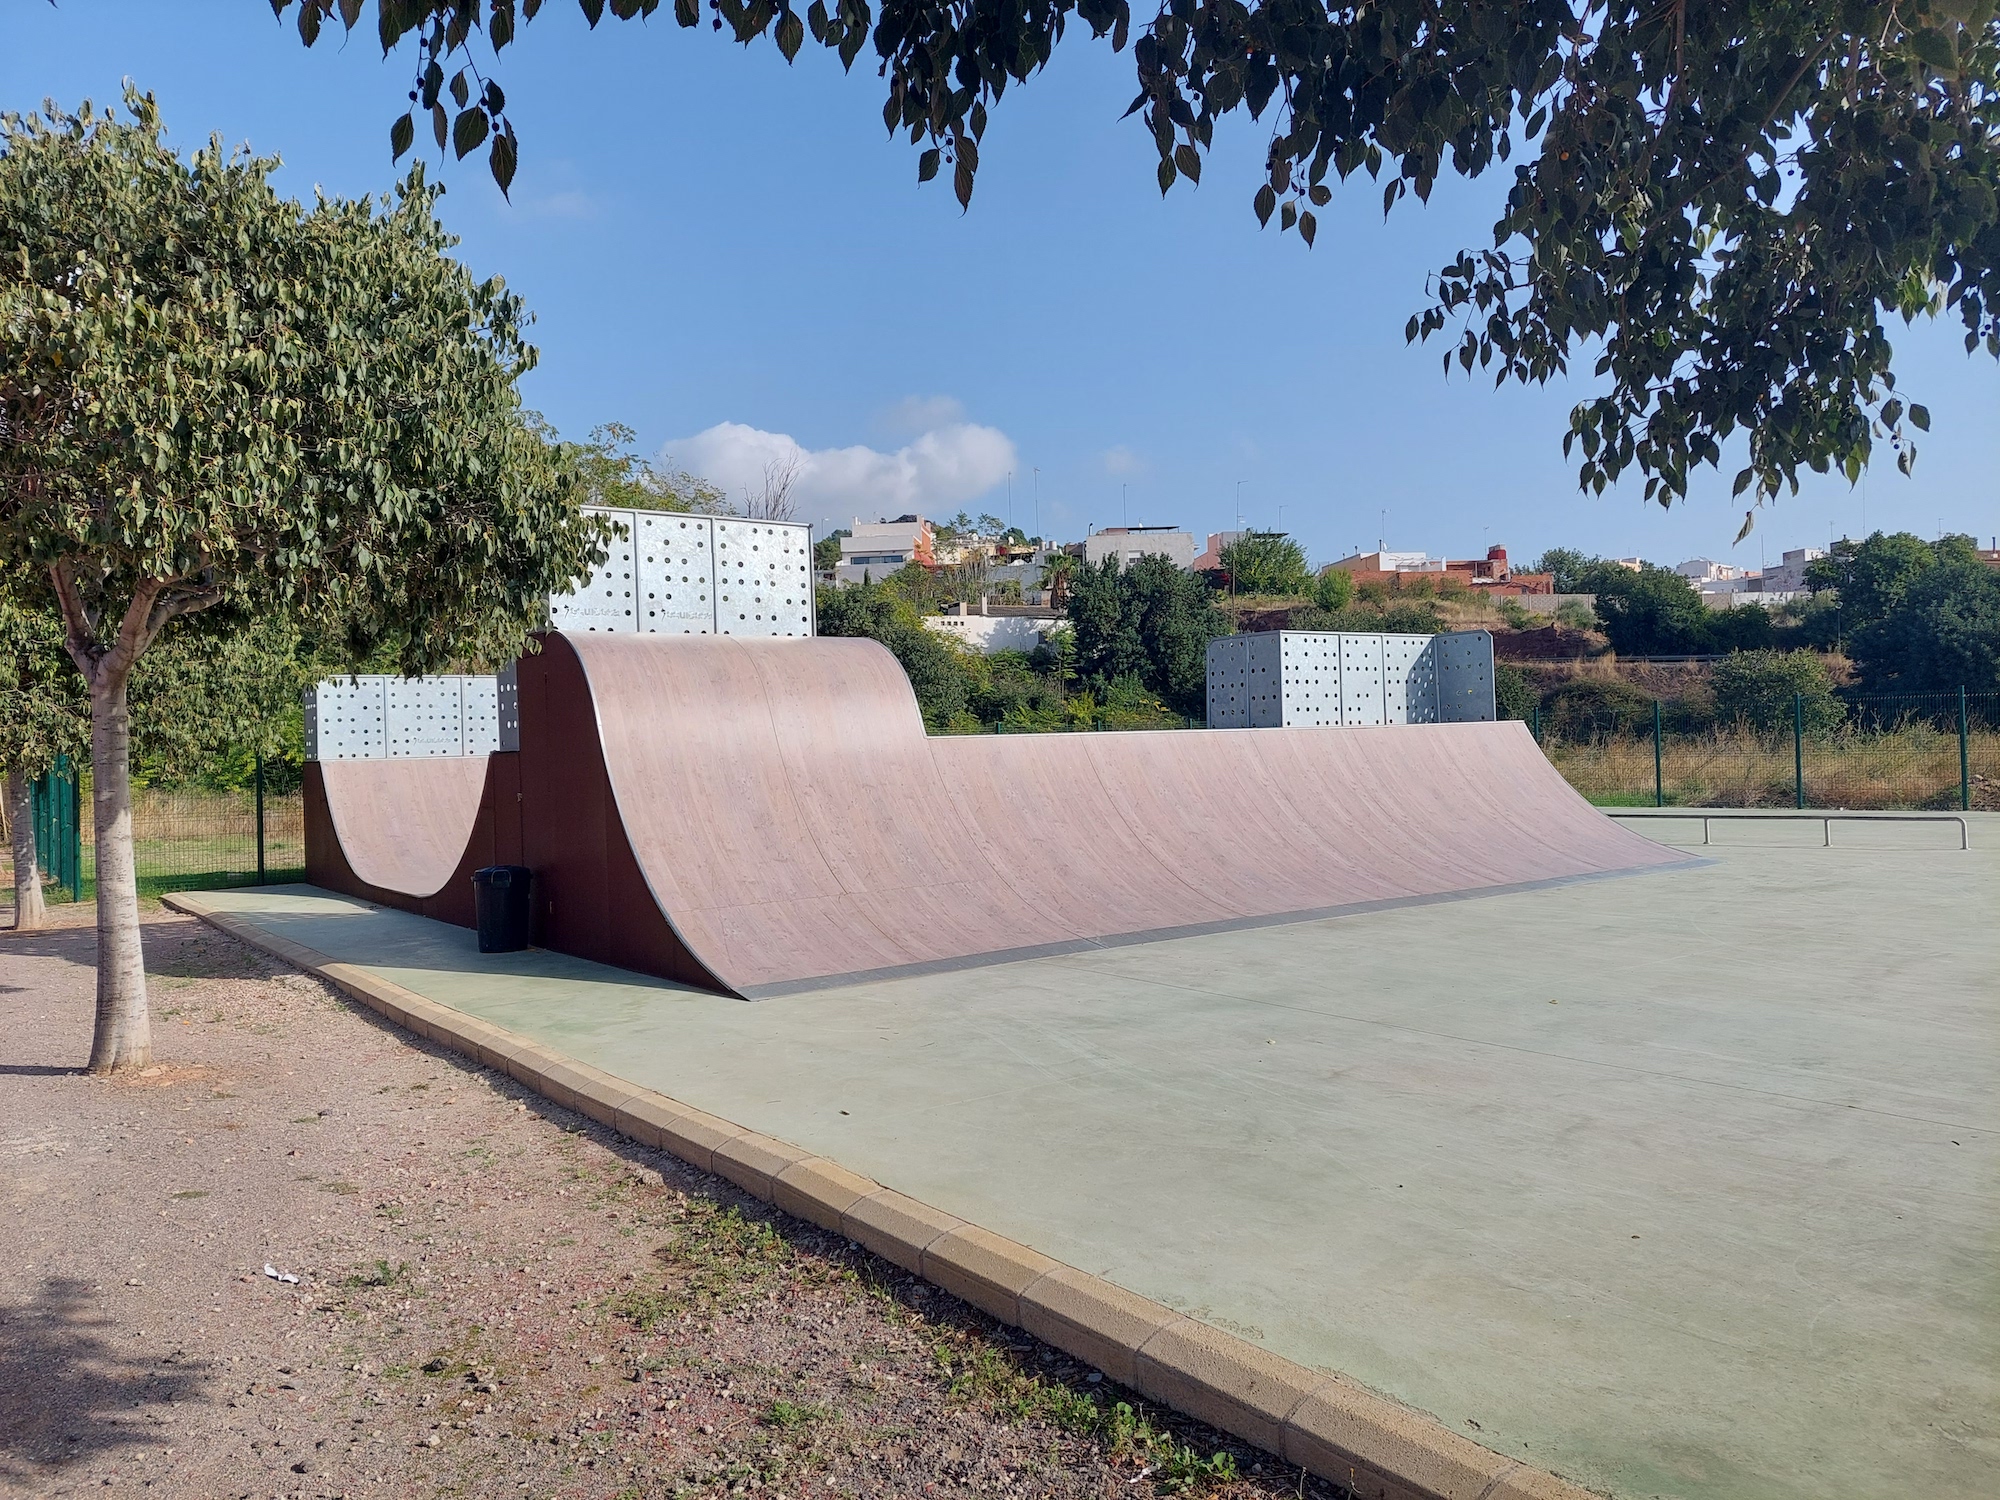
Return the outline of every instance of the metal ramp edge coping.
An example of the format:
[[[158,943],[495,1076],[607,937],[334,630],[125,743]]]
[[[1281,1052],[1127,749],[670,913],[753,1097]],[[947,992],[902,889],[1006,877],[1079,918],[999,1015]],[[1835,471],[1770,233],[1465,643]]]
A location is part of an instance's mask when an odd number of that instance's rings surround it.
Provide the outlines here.
[[[164,895],[161,903],[322,980],[396,1024],[513,1080],[559,1107],[576,1110],[616,1134],[717,1175],[786,1213],[846,1238],[989,1314],[1091,1365],[1146,1398],[1208,1424],[1369,1500],[1596,1500],[1586,1489],[1474,1443],[1437,1421],[1339,1375],[1298,1365],[1242,1339],[853,1173],[830,1160],[687,1106],[261,928],[194,895]]]
[[[1286,925],[1564,887],[1582,883],[1686,870],[1716,863],[1711,857],[1698,856],[1676,864],[1653,864],[1548,877],[1534,880],[1370,900],[1282,913],[1249,915],[1237,918],[1006,949],[876,969],[748,986],[727,987],[727,992],[750,1002],[872,982],[911,978],[1227,932]]]

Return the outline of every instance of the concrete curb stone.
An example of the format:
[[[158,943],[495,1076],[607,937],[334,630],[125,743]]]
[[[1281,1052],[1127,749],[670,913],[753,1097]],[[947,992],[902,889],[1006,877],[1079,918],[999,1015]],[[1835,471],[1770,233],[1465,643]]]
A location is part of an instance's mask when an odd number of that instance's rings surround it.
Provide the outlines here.
[[[921,1275],[1010,1326],[1021,1326],[1020,1293],[1060,1265],[1055,1260],[975,1225],[967,1224],[935,1238],[922,1252]]]
[[[322,979],[378,1013],[650,1148],[720,1175],[784,1211],[834,1232],[1091,1365],[1153,1400],[1206,1422],[1371,1500],[1594,1500],[1589,1491],[1487,1449],[1425,1416],[1336,1375],[1313,1370],[895,1191],[802,1149],[701,1112],[481,1020],[420,997],[355,965],[344,964],[184,894],[163,897],[163,906],[197,917],[238,940]]]
[[[824,1157],[815,1157],[790,1164],[773,1181],[773,1201],[782,1210],[832,1232],[843,1232],[843,1216],[847,1209],[862,1198],[883,1190],[881,1184],[853,1172]]]

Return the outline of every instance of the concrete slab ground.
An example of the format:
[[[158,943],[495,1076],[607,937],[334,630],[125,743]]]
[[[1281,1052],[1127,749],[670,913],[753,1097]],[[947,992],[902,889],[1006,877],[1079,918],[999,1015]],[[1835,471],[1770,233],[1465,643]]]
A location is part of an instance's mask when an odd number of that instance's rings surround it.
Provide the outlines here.
[[[296,887],[203,894],[259,926],[729,1120],[778,1137],[1305,1364],[1350,1375],[1493,1448],[1615,1495],[1767,1499],[1992,1495],[2000,1448],[2000,817],[1974,815],[1971,853],[1958,852],[1956,828],[1842,825],[1825,851],[1817,827],[1718,825],[1713,864],[1661,874],[1054,958],[746,1004],[542,952],[480,957],[470,933]]]

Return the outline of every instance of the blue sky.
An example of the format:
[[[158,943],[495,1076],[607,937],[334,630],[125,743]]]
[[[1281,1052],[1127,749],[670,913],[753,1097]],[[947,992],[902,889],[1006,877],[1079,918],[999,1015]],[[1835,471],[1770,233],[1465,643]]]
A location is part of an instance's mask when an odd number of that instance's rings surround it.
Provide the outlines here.
[[[1590,384],[1530,391],[1442,376],[1438,350],[1406,347],[1401,332],[1434,265],[1487,238],[1500,179],[1452,184],[1386,222],[1365,179],[1335,197],[1314,250],[1256,224],[1249,207],[1268,127],[1240,119],[1223,127],[1200,189],[1157,193],[1149,138],[1119,114],[1134,91],[1130,61],[1075,28],[1050,69],[995,110],[971,211],[962,215],[943,180],[919,187],[913,148],[883,135],[880,84],[864,61],[851,77],[809,45],[796,64],[664,21],[586,29],[572,0],[552,0],[498,68],[523,149],[511,206],[475,159],[446,167],[443,213],[476,271],[503,274],[537,312],[542,365],[525,383],[526,396],[570,437],[612,420],[738,492],[787,453],[800,463],[799,491],[819,518],[982,509],[1065,538],[1094,525],[1177,523],[1200,533],[1244,522],[1293,531],[1320,562],[1376,542],[1462,557],[1502,542],[1520,559],[1555,544],[1670,563],[1697,554],[1743,562],[1869,528],[2000,532],[2000,366],[1965,356],[1954,324],[1894,330],[1903,389],[1935,418],[1912,479],[1882,461],[1861,488],[1823,479],[1765,509],[1750,539],[1731,550],[1743,508],[1728,499],[1729,472],[1701,480],[1688,504],[1663,513],[1632,482],[1595,499],[1579,494],[1559,448],[1568,408]],[[290,194],[382,192],[395,181],[386,134],[407,88],[413,52],[381,60],[370,23],[344,46],[336,29],[308,52],[262,0],[1,0],[0,107],[115,99],[126,76],[155,92],[183,149],[214,133],[286,159],[279,185]]]

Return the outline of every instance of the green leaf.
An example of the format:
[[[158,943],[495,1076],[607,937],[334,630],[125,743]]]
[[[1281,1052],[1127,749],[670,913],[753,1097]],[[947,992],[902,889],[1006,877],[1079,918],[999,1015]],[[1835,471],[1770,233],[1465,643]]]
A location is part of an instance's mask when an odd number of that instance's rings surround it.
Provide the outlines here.
[[[938,173],[941,163],[941,150],[934,147],[923,152],[920,157],[918,174],[920,183],[932,180]]]
[[[962,209],[968,208],[974,185],[974,169],[961,153],[956,163],[954,178],[954,192]]]
[[[462,159],[486,139],[489,127],[487,117],[483,111],[475,107],[462,111],[452,124],[452,143],[456,158]]]
[[[1299,221],[1299,229],[1301,236],[1309,249],[1312,245],[1316,235],[1316,217],[1311,211],[1305,211],[1300,214]]]
[[[1198,184],[1201,170],[1201,162],[1199,154],[1191,145],[1183,143],[1177,146],[1173,157],[1178,170],[1192,181]]]
[[[1912,424],[1921,430],[1928,431],[1931,424],[1928,409],[1923,405],[1912,403],[1909,408],[1908,414]]]
[[[789,63],[795,59],[804,42],[804,26],[797,14],[787,9],[780,17],[776,29],[775,39],[780,52]]]
[[[518,161],[516,141],[511,128],[496,134],[493,138],[489,154],[489,165],[494,179],[505,197],[510,198],[510,187],[516,171]]]
[[[416,117],[406,112],[401,119],[389,127],[389,160],[398,161],[417,139],[417,126]]]
[[[1160,192],[1164,196],[1171,187],[1176,179],[1177,173],[1172,160],[1164,158],[1159,162],[1156,175]]]
[[[1268,183],[1260,186],[1253,200],[1253,208],[1261,225],[1266,225],[1276,208],[1277,201],[1275,192]]]
[[[448,145],[449,117],[441,104],[432,105],[432,118],[437,146],[442,152]]]

